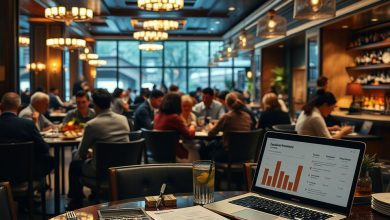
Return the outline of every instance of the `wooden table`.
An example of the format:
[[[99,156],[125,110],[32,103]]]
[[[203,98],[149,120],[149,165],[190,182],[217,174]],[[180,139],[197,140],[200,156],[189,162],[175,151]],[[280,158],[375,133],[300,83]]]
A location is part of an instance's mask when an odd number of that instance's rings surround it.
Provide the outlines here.
[[[71,147],[74,146],[78,146],[81,140],[81,138],[74,139],[70,140],[64,140],[60,138],[44,138],[44,139],[49,145],[49,146],[54,148],[54,159],[55,163],[54,172],[54,186],[55,214],[59,214],[60,212],[60,172],[59,163],[61,158],[62,164],[61,168],[62,186],[62,193],[64,196],[65,192],[64,175],[65,171],[64,166],[64,148],[67,146]]]
[[[107,203],[100,204],[79,209],[75,211],[78,216],[82,219],[91,220],[98,219],[97,210],[107,208],[130,208],[145,207],[144,198],[136,198],[133,199],[118,201]],[[351,216],[346,219],[377,220],[383,220],[390,218],[377,212],[373,210],[368,206],[353,206]],[[181,208],[193,206],[193,199],[192,194],[183,194],[179,195],[176,195],[177,199],[177,208]],[[224,192],[216,192],[214,195],[215,201],[218,201],[242,194],[247,192],[235,191],[228,191]],[[66,219],[64,215],[62,215],[52,218],[54,220],[64,220]]]
[[[213,140],[217,140],[222,138],[223,134],[222,132],[221,132],[214,136],[210,136],[209,137],[208,132],[204,131],[198,131],[196,132],[195,133],[195,139],[202,140],[209,140],[207,141]]]

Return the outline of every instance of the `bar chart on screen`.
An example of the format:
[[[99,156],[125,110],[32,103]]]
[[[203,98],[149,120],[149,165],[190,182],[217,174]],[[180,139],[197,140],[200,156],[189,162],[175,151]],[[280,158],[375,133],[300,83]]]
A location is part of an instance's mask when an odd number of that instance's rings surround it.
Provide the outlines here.
[[[297,168],[294,178],[289,178],[293,176],[292,175],[288,175],[285,171],[282,170],[282,161],[277,161],[275,166],[273,175],[269,175],[270,169],[271,168],[266,168],[264,169],[261,183],[263,185],[274,187],[280,189],[296,192],[297,192],[299,185],[302,173],[302,171],[304,167],[302,165],[298,165]]]

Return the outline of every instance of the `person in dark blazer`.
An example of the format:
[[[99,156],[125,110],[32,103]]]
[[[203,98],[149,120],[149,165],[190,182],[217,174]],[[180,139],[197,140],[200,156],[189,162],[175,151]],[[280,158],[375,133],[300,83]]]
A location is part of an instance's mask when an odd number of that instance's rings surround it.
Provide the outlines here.
[[[14,143],[32,141],[34,144],[34,176],[37,180],[48,174],[54,167],[54,159],[49,154],[49,146],[43,139],[33,121],[28,119],[20,118],[17,115],[18,108],[21,104],[21,100],[18,94],[10,92],[3,95],[0,108],[2,113],[0,117],[0,143]],[[14,160],[18,158],[9,158],[9,160]],[[12,170],[12,167],[7,168]]]
[[[137,108],[134,114],[134,128],[135,130],[139,130],[143,128],[151,130],[153,127],[154,111],[160,107],[164,94],[159,90],[153,90],[150,95],[150,98],[148,99]]]
[[[263,100],[262,100],[265,111],[260,116],[258,128],[267,129],[272,129],[272,126],[279,124],[291,124],[290,118],[288,113],[283,111],[279,101],[277,95],[273,93],[268,93],[264,95]]]

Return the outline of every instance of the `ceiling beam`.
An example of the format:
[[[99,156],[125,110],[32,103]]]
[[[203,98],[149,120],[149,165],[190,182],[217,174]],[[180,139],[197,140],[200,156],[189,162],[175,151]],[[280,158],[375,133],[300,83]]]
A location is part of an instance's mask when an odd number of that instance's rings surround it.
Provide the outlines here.
[[[215,12],[210,14],[210,10],[179,10],[181,11],[177,11],[165,12],[163,15],[164,18],[175,18],[179,17],[194,18],[203,18],[201,17],[210,18],[228,18],[229,16],[228,14],[224,13],[215,13]],[[107,16],[115,16],[140,17],[145,18],[149,17],[153,18],[157,17],[161,17],[161,13],[148,11],[129,9],[110,9],[110,14]]]

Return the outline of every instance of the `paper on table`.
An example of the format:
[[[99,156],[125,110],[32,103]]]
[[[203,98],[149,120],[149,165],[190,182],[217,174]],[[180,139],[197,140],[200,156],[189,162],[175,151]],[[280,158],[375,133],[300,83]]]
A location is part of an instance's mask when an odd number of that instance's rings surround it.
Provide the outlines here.
[[[228,219],[226,218],[200,206],[195,206],[191,207],[178,209],[174,209],[158,211],[146,211],[146,212],[149,216],[155,220],[173,220],[171,219],[180,220],[190,220],[194,219],[209,220],[224,220]]]

